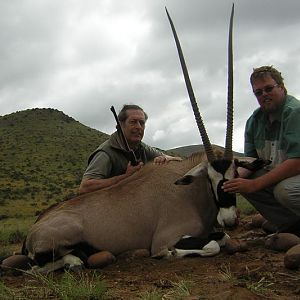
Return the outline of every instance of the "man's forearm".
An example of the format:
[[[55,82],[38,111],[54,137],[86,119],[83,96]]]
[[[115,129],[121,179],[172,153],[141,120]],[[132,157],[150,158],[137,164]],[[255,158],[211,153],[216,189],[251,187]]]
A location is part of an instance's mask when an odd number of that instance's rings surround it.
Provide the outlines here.
[[[294,159],[289,159],[283,162],[270,171],[264,175],[255,179],[254,180],[258,186],[259,190],[264,188],[275,184],[287,178],[295,176],[300,174],[300,158],[292,158]]]
[[[130,175],[126,174],[122,174],[122,175],[115,176],[110,178],[100,179],[83,179],[79,188],[79,194],[83,194],[86,193],[91,192],[109,187],[115,184],[128,177]]]

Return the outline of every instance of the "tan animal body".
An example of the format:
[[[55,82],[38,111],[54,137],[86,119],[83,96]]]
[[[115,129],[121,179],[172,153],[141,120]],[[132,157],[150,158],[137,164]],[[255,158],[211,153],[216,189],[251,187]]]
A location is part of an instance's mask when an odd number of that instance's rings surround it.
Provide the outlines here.
[[[46,212],[31,228],[26,239],[26,248],[31,258],[38,259],[40,255],[52,253],[55,259],[71,252],[77,244],[85,243],[98,250],[107,250],[116,255],[128,250],[145,248],[151,250],[151,255],[156,256],[175,245],[184,236],[206,236],[211,232],[216,221],[217,209],[212,191],[205,172],[188,186],[173,184],[177,179],[182,176],[199,162],[199,156],[197,161],[193,159],[188,159],[182,162],[171,162],[167,165],[157,166],[150,163],[144,166],[142,170],[125,180],[110,188],[86,194],[64,202]]]

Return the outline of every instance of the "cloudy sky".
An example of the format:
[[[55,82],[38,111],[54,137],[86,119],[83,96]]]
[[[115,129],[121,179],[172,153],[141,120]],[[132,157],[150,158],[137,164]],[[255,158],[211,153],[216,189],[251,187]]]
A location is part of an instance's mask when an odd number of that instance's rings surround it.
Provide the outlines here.
[[[58,0],[0,0],[0,116],[31,108],[55,108],[88,126],[110,134],[114,131],[115,122],[109,109],[113,104],[118,112],[124,103],[134,103],[143,107],[149,116],[144,141],[153,146],[168,149],[185,145],[201,143],[187,94],[175,45],[165,11],[166,5],[174,22],[182,45],[198,104],[212,143],[224,145],[227,85],[227,47],[228,27],[232,1],[225,0]],[[263,65],[273,65],[282,72],[289,93],[300,98],[300,34],[300,0],[236,0],[235,5],[234,34],[234,99],[235,103],[234,140],[234,150],[243,152],[243,132],[246,119],[258,105],[252,93],[248,78],[253,68]]]

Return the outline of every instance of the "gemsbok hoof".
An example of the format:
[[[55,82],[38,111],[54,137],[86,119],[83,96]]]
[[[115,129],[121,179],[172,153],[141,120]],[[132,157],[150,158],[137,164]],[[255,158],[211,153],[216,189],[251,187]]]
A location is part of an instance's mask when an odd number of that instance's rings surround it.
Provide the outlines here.
[[[64,268],[73,272],[79,272],[83,270],[84,268],[84,264],[82,260],[78,257],[71,254],[70,254],[63,256],[63,260]]]
[[[248,250],[248,246],[246,242],[236,239],[229,239],[228,241],[227,239],[224,249],[228,254],[233,254],[237,252],[244,252]]]
[[[11,270],[18,273],[22,270],[25,271],[31,269],[34,264],[35,266],[35,264],[28,256],[24,255],[13,255],[8,257],[2,261],[1,268],[5,271]]]

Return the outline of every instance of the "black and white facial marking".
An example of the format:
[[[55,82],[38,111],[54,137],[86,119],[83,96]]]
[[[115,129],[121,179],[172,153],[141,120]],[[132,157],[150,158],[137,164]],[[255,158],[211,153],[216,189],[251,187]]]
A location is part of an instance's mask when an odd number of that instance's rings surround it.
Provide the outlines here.
[[[223,182],[232,179],[236,177],[236,166],[233,160],[218,159],[208,164],[208,176],[210,180],[212,188],[214,194],[216,199],[216,203],[219,209],[218,213],[217,218],[218,223],[222,226],[228,226],[230,227],[236,225],[237,220],[236,203],[236,195],[224,192],[222,188]]]
[[[225,193],[222,188],[223,182],[232,179],[236,177],[236,166],[233,160],[219,159],[215,159],[213,162],[209,163],[207,161],[201,163],[190,170],[182,177],[176,180],[175,184],[180,185],[187,185],[192,183],[195,178],[203,175],[208,176],[211,186],[216,202],[216,204],[219,210],[217,217],[217,221],[222,227],[226,226],[231,227],[236,225],[237,221],[236,202],[236,198],[235,194]]]

